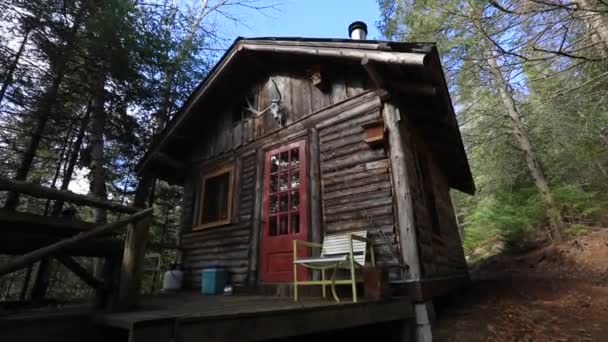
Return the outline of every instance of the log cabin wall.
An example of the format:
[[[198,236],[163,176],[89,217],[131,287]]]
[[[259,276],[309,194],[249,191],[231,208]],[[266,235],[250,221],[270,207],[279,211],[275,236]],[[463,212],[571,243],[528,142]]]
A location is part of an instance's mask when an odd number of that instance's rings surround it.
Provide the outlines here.
[[[410,191],[414,208],[414,214],[418,251],[421,269],[421,277],[425,279],[440,278],[466,275],[467,271],[466,263],[454,211],[449,193],[450,189],[446,177],[440,169],[427,145],[419,133],[419,129],[409,122],[405,125],[407,134],[405,143],[406,151],[406,166],[410,181]]]
[[[383,145],[373,147],[364,141],[365,135],[363,125],[380,121],[381,101],[377,98],[363,105],[349,118],[340,122],[321,123],[319,131],[320,147],[320,161],[323,205],[323,225],[325,234],[340,233],[361,230],[367,230],[374,243],[376,258],[379,264],[390,267],[399,265],[399,252],[395,232],[395,221],[392,186],[389,162],[386,150]],[[400,276],[400,272],[389,272],[390,277],[397,280]]]
[[[249,153],[238,157],[236,170],[235,193],[233,204],[233,218],[231,224],[222,226],[198,230],[192,230],[194,210],[189,211],[190,216],[186,226],[183,230],[180,243],[183,255],[182,260],[186,276],[185,283],[187,288],[200,288],[201,272],[202,268],[213,266],[225,267],[230,273],[231,277],[230,281],[235,284],[242,284],[246,281],[249,263],[249,248],[251,231],[256,165],[256,158],[255,153]],[[197,184],[192,188],[188,197],[195,207],[200,201],[197,197],[197,190],[201,187],[201,183]]]
[[[350,142],[341,146],[329,135],[347,127],[354,128],[353,124],[342,120],[364,123],[378,116],[379,99],[372,93],[364,94],[367,81],[362,73],[341,66],[327,76],[332,80],[324,92],[313,86],[305,71],[298,73],[275,73],[251,87],[255,100],[254,106],[258,111],[269,105],[276,93],[273,79],[281,93],[281,105],[287,117],[282,129],[269,112],[242,120],[235,120],[235,111],[241,110],[240,104],[229,106],[217,116],[201,127],[200,144],[194,147],[190,160],[192,172],[184,188],[184,213],[181,238],[182,258],[186,276],[184,284],[187,288],[200,288],[200,269],[213,265],[225,267],[230,273],[232,283],[238,286],[255,283],[250,279],[257,269],[257,250],[251,247],[258,242],[251,239],[259,239],[254,230],[254,209],[256,205],[256,180],[258,176],[258,151],[289,140],[294,136],[308,136],[311,129],[319,124],[321,143],[331,138],[336,149],[328,152],[327,160],[321,162],[321,168],[331,177],[329,170],[335,166],[344,173],[352,172],[355,178],[373,175],[377,182],[365,184],[365,180],[359,179],[359,188],[368,194],[350,194],[355,197],[368,198],[358,205],[362,208],[369,206],[371,214],[377,215],[379,229],[391,236],[392,228],[388,228],[392,222],[390,205],[378,206],[371,205],[377,198],[385,203],[390,201],[390,191],[382,180],[388,178],[388,167],[384,152],[368,149],[362,141],[355,143],[353,138],[362,139],[362,128],[355,128]],[[193,230],[193,217],[198,205],[197,194],[200,190],[200,176],[227,163],[235,163],[235,191],[232,222],[224,226]],[[338,191],[339,185],[331,184],[327,189],[335,204],[347,200]],[[344,153],[356,154],[362,151],[365,157],[358,161],[344,161],[349,158]],[[330,213],[327,231],[337,231],[337,222]],[[353,229],[363,221],[353,215],[347,229]],[[358,97],[355,105],[350,105],[348,99]],[[342,107],[348,110],[341,117]],[[342,218],[350,213],[342,212]],[[377,186],[378,192],[370,189]],[[388,195],[380,198],[381,192]],[[310,121],[302,120],[309,117]]]

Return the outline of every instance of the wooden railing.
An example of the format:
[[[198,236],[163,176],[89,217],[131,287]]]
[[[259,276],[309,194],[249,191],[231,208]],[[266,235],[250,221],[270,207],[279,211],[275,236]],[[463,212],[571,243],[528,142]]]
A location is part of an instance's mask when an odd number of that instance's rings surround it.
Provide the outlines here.
[[[26,267],[44,259],[55,258],[85,282],[96,289],[97,295],[97,306],[116,311],[129,309],[137,305],[141,284],[142,262],[145,249],[145,239],[137,239],[141,234],[142,230],[148,230],[152,218],[153,208],[146,209],[127,206],[118,203],[85,195],[77,194],[70,191],[53,189],[36,184],[13,180],[0,176],[0,191],[9,191],[27,195],[34,197],[66,202],[125,213],[130,215],[114,222],[106,224],[64,239],[14,258],[4,264],[0,265],[0,277]],[[98,279],[92,275],[70,256],[64,252],[70,248],[117,230],[123,227],[127,228],[122,258],[107,258],[103,279]],[[119,283],[114,281],[119,273]]]

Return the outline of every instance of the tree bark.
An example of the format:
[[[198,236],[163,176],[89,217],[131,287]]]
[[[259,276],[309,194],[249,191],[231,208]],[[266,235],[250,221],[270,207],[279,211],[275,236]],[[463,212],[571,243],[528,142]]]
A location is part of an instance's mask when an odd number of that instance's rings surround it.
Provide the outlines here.
[[[74,169],[77,162],[87,128],[90,120],[91,112],[91,105],[87,105],[87,110],[84,116],[81,120],[80,126],[74,143],[71,152],[67,165],[62,177],[62,181],[60,189],[61,191],[67,190],[71,181]],[[63,200],[56,200],[54,204],[51,212],[51,216],[58,217],[62,211],[64,202]]]
[[[91,138],[91,163],[90,167],[92,176],[91,183],[91,192],[93,196],[103,200],[107,199],[106,178],[106,174],[104,156],[104,135],[106,123],[106,113],[104,108],[105,102],[105,72],[101,64],[97,69],[97,74],[92,79],[92,88],[93,94],[91,106],[92,117]],[[95,208],[95,222],[102,224],[107,223],[107,211],[102,208]]]
[[[69,151],[69,147],[71,144],[73,129],[73,124],[70,124],[62,145],[59,155],[59,160],[58,160],[50,187],[54,189],[56,188],[56,184],[58,179],[61,172],[62,165],[68,157]],[[47,199],[44,211],[43,216],[47,216],[49,214],[51,199]]]
[[[3,99],[8,88],[12,82],[13,77],[14,73],[18,67],[19,61],[22,55],[28,40],[29,35],[31,31],[31,27],[28,27],[25,32],[25,34],[15,58],[8,71],[3,82],[2,88],[0,90],[0,104],[2,103]]]
[[[546,213],[550,222],[549,237],[554,241],[560,241],[562,225],[561,215],[550,189],[541,163],[537,156],[529,137],[525,126],[521,119],[519,110],[513,98],[508,89],[508,84],[504,77],[500,68],[492,51],[488,48],[489,44],[485,44],[488,65],[491,74],[497,87],[498,93],[504,109],[512,123],[514,137],[519,147],[524,153],[525,158],[528,169],[534,181],[536,187],[546,207]]]
[[[603,47],[604,51],[608,51],[608,16],[600,12],[598,7],[600,2],[596,0],[597,6],[592,3],[592,0],[574,0],[573,2],[575,3],[581,12],[585,13],[583,20],[588,26],[591,30],[590,34],[591,34],[593,39],[594,32],[597,38],[603,43]],[[604,5],[607,8],[604,10],[608,10],[608,6]]]

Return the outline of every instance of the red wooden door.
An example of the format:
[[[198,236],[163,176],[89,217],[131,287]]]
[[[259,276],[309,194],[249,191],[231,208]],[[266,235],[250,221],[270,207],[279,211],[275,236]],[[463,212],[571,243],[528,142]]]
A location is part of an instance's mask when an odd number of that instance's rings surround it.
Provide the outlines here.
[[[308,234],[307,216],[308,212],[308,203],[306,145],[306,141],[300,141],[271,150],[265,154],[262,215],[261,258],[261,282],[289,282],[293,280],[293,239],[307,240]],[[306,279],[307,273],[305,269],[300,269],[298,279]],[[303,256],[307,255],[306,248],[302,248],[302,252],[297,252]]]

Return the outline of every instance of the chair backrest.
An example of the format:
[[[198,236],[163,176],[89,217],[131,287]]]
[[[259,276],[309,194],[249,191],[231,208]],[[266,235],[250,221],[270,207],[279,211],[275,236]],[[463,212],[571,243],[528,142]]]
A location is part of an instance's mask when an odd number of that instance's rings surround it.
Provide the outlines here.
[[[343,233],[327,235],[324,237],[321,254],[322,256],[343,255],[349,253],[349,235],[351,234],[363,237],[367,237],[367,231],[357,231],[355,232]],[[361,265],[365,264],[366,251],[367,243],[359,240],[353,240],[353,257],[356,262]]]

